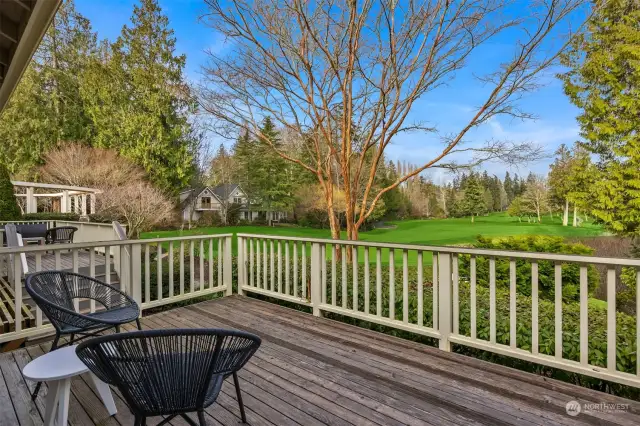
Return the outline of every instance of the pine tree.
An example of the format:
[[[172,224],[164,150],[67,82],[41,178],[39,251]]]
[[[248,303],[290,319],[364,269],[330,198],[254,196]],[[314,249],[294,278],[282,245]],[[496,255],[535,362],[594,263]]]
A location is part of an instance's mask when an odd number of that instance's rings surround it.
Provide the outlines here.
[[[563,59],[569,71],[561,76],[565,91],[572,103],[583,111],[578,117],[585,148],[599,157],[596,180],[588,188],[582,187],[580,191],[594,194],[587,206],[590,212],[615,233],[636,235],[640,234],[640,134],[638,130],[640,126],[640,51],[640,3],[635,0],[603,1],[594,1],[594,12],[587,24],[587,32],[577,39]]]
[[[507,196],[507,201],[510,205],[511,201],[515,198],[513,182],[510,175],[508,171],[507,171],[505,175],[504,182],[503,186]]]
[[[100,59],[92,63],[83,83],[83,96],[95,130],[94,144],[100,147],[113,148],[143,167],[156,185],[168,192],[175,192],[186,184],[194,170],[194,154],[197,147],[193,139],[188,116],[196,109],[195,101],[183,76],[186,58],[175,54],[176,41],[167,18],[162,12],[156,0],[141,0],[140,5],[134,7],[130,26],[124,26],[119,37],[113,45],[102,46]]]
[[[466,181],[463,198],[462,197],[461,204],[463,214],[471,216],[471,222],[474,223],[474,217],[485,212],[486,210],[486,206],[484,196],[484,190],[481,183],[475,175],[471,175]]]
[[[0,220],[5,221],[12,221],[19,220],[21,216],[21,212],[14,194],[13,184],[11,182],[9,172],[4,164],[0,163]]]

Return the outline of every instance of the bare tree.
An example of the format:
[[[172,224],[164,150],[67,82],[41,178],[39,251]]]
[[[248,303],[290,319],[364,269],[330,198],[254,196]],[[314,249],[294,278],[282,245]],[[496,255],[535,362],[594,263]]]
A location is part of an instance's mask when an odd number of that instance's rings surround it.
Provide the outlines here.
[[[525,210],[532,213],[537,216],[538,223],[541,223],[541,215],[543,211],[548,210],[549,206],[549,193],[547,183],[543,177],[539,176],[534,176],[533,179],[527,182],[526,190],[522,196],[522,204],[525,208]]]
[[[554,64],[570,38],[560,33],[561,23],[569,21],[584,2],[580,0],[531,0],[520,17],[513,17],[513,2],[498,0],[391,0],[373,1],[319,0],[314,2],[274,0],[206,0],[208,8],[201,20],[226,38],[227,48],[209,54],[204,83],[200,90],[200,104],[214,118],[216,131],[229,137],[244,128],[271,147],[282,157],[299,165],[316,176],[326,201],[333,237],[338,239],[340,229],[334,206],[334,192],[337,187],[345,193],[347,238],[357,240],[359,228],[374,211],[383,194],[429,168],[437,167],[452,168],[473,166],[487,160],[501,160],[512,163],[529,160],[539,154],[539,147],[506,140],[492,140],[480,147],[465,143],[465,138],[471,130],[500,115],[524,119],[532,117],[517,107],[519,97],[537,87],[537,76]],[[457,133],[444,135],[423,122],[410,122],[407,118],[416,102],[452,80],[467,64],[469,58],[496,37],[507,33],[512,41],[512,54],[505,61],[493,64],[493,72],[479,77],[488,93]],[[443,145],[433,148],[430,161],[407,170],[388,186],[375,186],[376,172],[383,163],[385,150],[397,135],[404,132],[421,132],[439,136]],[[304,155],[295,155],[271,143],[259,130],[259,122],[268,114],[283,128],[307,142]],[[463,152],[471,159],[465,165],[454,162],[451,155]]]

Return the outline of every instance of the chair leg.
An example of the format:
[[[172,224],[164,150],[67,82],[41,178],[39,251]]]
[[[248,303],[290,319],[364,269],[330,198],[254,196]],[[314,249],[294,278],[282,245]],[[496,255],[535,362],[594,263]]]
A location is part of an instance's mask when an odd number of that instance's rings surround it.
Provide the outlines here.
[[[233,375],[234,383],[235,385],[237,398],[240,410],[241,415],[242,423],[246,423],[246,418],[242,397],[238,378],[236,372],[234,372]]]
[[[49,352],[51,352],[57,349],[58,344],[60,337],[60,335],[57,331],[53,341]],[[37,397],[42,384],[42,382],[38,382],[31,396],[32,400],[35,401]]]
[[[116,325],[115,327],[116,333],[120,333],[120,325]]]
[[[205,417],[204,411],[200,410],[199,412],[198,410],[198,417],[200,425],[201,426],[207,426],[207,423]]]
[[[136,322],[138,330],[142,330],[142,328],[141,323],[139,318],[136,318]]]
[[[73,344],[75,340],[75,334],[71,334],[70,338],[69,345],[73,345]]]

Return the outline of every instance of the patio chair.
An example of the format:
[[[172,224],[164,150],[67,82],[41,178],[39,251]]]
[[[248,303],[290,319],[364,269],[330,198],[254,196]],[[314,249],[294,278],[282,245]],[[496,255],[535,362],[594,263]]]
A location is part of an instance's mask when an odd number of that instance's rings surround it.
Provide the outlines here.
[[[129,406],[135,418],[135,426],[145,426],[147,417],[167,416],[159,425],[164,424],[179,415],[191,425],[198,425],[187,415],[196,411],[200,426],[206,425],[204,410],[215,402],[226,378],[233,376],[242,422],[246,424],[246,418],[237,373],[253,355],[261,344],[260,337],[245,332],[215,329],[172,329],[168,330],[148,330],[101,336],[81,343],[76,350],[78,356],[99,379],[117,388]]]
[[[45,244],[56,244],[73,243],[74,233],[79,229],[72,226],[63,226],[61,227],[57,227],[51,228],[46,231]]]
[[[56,333],[50,350],[53,351],[67,344],[74,344],[76,335],[80,336],[79,340],[96,335],[106,330],[113,328],[119,333],[121,325],[135,321],[139,330],[141,327],[139,319],[140,310],[136,302],[124,293],[113,287],[96,279],[75,273],[60,271],[43,271],[27,275],[25,285],[27,292],[53,325]],[[75,307],[74,300],[95,300],[100,306],[96,312],[78,312]],[[70,335],[68,343],[59,345],[60,337]],[[38,383],[32,396],[34,400],[37,396],[41,383]]]

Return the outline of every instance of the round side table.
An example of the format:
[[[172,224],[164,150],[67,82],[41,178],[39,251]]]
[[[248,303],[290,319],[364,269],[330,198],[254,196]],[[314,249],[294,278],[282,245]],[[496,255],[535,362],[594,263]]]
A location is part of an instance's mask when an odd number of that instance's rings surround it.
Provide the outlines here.
[[[68,421],[68,413],[71,379],[75,376],[88,373],[110,416],[115,415],[117,411],[109,386],[97,378],[94,374],[90,373],[87,367],[77,356],[75,351],[77,344],[52,351],[33,360],[24,367],[23,374],[29,380],[48,383],[49,388],[47,394],[44,421],[44,426],[53,426],[56,418],[58,426],[66,426]]]

